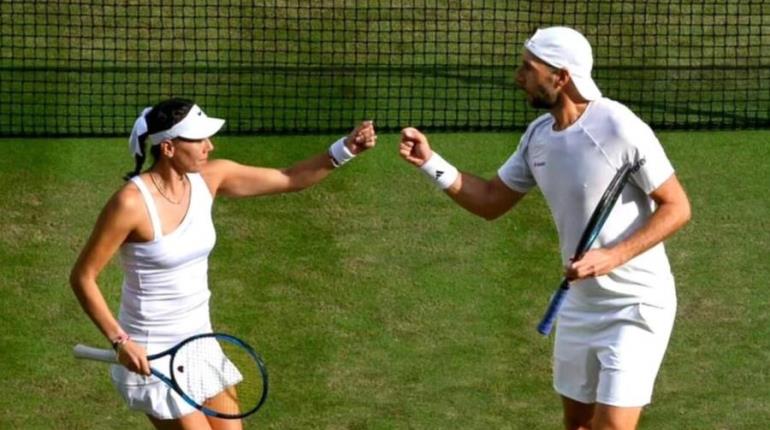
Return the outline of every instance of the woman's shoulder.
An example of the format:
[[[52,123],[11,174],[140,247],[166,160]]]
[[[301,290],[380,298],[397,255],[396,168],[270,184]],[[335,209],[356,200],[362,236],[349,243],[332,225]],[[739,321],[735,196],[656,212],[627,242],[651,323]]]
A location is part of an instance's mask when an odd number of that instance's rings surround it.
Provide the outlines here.
[[[143,196],[138,186],[134,182],[129,180],[113,194],[107,204],[107,208],[126,214],[137,213],[141,214],[141,211],[145,211],[145,205]]]
[[[134,229],[141,221],[146,216],[147,210],[140,191],[135,184],[129,181],[116,191],[109,199],[102,209],[95,227],[96,231],[105,232],[109,231],[114,232],[122,231],[126,234]]]

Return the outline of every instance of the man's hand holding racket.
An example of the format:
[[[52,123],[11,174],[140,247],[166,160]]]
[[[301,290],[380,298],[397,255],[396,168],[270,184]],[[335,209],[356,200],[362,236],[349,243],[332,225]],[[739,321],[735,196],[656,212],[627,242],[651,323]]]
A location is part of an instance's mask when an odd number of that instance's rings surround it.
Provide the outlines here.
[[[616,268],[625,263],[626,259],[622,256],[617,248],[598,248],[590,250],[576,261],[572,261],[565,271],[565,278],[570,281],[574,281],[606,275]]]

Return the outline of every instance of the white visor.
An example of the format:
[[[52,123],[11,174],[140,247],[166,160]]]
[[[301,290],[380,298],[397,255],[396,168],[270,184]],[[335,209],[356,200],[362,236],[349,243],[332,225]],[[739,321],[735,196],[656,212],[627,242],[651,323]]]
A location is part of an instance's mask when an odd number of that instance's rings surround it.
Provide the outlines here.
[[[190,110],[183,120],[179,122],[169,129],[152,134],[149,136],[154,146],[165,140],[177,138],[181,138],[189,140],[200,140],[208,138],[215,134],[221,129],[225,122],[223,119],[208,117],[196,103]]]

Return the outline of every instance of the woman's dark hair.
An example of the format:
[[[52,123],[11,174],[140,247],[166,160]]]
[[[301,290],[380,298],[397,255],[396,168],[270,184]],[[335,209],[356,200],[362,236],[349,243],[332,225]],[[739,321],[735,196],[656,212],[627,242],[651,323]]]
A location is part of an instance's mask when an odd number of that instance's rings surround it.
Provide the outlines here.
[[[172,98],[163,101],[155,105],[145,116],[145,120],[147,124],[147,132],[138,136],[141,154],[135,154],[135,167],[133,171],[127,173],[124,177],[125,181],[141,173],[142,167],[146,159],[146,141],[149,135],[172,128],[176,124],[183,120],[187,115],[195,103],[189,99],[177,98]],[[157,144],[150,147],[150,152],[153,158],[153,166],[160,156],[160,148]]]

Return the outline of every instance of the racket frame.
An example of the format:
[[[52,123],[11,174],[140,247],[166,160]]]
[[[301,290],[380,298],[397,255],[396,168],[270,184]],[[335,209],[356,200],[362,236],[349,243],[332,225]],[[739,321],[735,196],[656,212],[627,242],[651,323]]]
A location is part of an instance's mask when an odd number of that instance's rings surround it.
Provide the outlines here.
[[[603,193],[588,222],[578,242],[572,261],[578,261],[592,246],[613,209],[631,173],[634,169],[632,163],[625,163],[616,173]],[[553,295],[546,311],[537,327],[537,332],[546,337],[551,331],[562,304],[570,287],[569,280],[563,277],[559,287]]]
[[[169,355],[169,374],[167,375],[150,366],[151,373],[162,381],[175,391],[189,404],[208,416],[227,419],[242,419],[254,413],[260,409],[267,399],[269,388],[269,380],[266,367],[260,355],[246,342],[234,336],[224,333],[204,333],[189,337],[168,349],[158,353],[147,356],[148,362]],[[253,358],[260,372],[263,383],[262,395],[256,405],[250,409],[237,414],[227,414],[212,410],[203,405],[199,404],[181,389],[174,376],[173,368],[176,352],[189,343],[199,339],[209,337],[226,341],[243,349]],[[81,344],[76,344],[72,352],[76,358],[89,359],[114,364],[120,364],[115,351],[108,349],[97,348]]]

